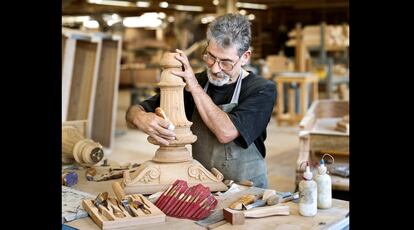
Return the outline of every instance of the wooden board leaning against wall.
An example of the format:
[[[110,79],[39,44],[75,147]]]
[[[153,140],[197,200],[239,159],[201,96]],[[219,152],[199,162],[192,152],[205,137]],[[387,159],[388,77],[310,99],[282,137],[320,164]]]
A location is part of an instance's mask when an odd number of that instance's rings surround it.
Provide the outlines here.
[[[73,30],[62,29],[62,50],[63,54],[62,73],[62,121],[84,120],[88,120],[88,127],[87,138],[90,138],[102,144],[105,149],[105,154],[109,154],[113,146],[114,138],[118,89],[122,38],[119,36],[99,33],[91,34],[79,31]]]

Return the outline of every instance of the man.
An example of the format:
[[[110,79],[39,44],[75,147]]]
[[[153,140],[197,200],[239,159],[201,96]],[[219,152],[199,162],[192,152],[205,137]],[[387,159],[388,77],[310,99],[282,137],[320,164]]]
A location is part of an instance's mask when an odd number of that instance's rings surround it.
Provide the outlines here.
[[[209,170],[214,167],[223,173],[225,179],[237,181],[250,180],[258,187],[267,188],[267,168],[264,159],[266,152],[264,144],[266,137],[266,128],[271,116],[276,97],[276,89],[274,83],[243,69],[242,66],[248,63],[251,53],[249,49],[251,38],[250,22],[242,15],[227,14],[218,18],[211,23],[207,31],[208,44],[203,55],[203,59],[207,65],[207,70],[195,75],[185,54],[180,49],[175,57],[183,64],[184,71],[171,71],[174,75],[182,77],[186,83],[184,94],[184,100],[187,119],[193,121],[192,132],[198,137],[192,148],[193,157]],[[132,106],[127,110],[126,119],[128,124],[145,132],[161,144],[168,145],[170,140],[174,140],[176,134],[167,128],[169,123],[154,114],[154,109],[160,105],[160,96],[159,94],[137,105]]]

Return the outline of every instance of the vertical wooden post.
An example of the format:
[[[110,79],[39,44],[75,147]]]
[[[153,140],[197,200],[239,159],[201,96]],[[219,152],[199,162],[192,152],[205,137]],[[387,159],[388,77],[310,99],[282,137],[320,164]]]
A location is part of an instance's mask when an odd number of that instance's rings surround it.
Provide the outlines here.
[[[308,87],[306,79],[305,80],[300,82],[300,89],[301,93],[300,104],[300,118],[302,118],[305,114],[307,109],[308,101]]]
[[[284,110],[284,99],[283,101],[284,95],[283,86],[283,82],[279,81],[276,80],[277,84],[278,97],[277,98],[277,118],[278,124],[279,124],[281,120],[280,118],[282,117]]]
[[[312,102],[316,101],[318,98],[318,83],[317,81],[313,81],[312,84]]]
[[[295,70],[301,72],[305,72],[306,70],[306,54],[307,52],[306,47],[304,42],[303,33],[302,29],[300,24],[298,23],[296,26],[296,37],[295,56]]]
[[[295,92],[295,90],[291,88],[289,88],[288,91],[288,111],[290,124],[293,125],[295,123],[296,117],[296,113],[295,108],[296,110],[295,101],[296,97]]]

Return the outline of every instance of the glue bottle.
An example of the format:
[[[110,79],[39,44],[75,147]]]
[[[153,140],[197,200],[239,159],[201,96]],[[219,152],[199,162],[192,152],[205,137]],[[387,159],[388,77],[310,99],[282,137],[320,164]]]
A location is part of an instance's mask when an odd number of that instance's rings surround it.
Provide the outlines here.
[[[317,184],[317,207],[321,209],[326,209],[331,207],[332,205],[332,187],[331,178],[327,173],[327,169],[324,163],[323,156],[320,161],[320,165],[318,168],[318,174],[315,178],[315,180]]]
[[[313,175],[311,171],[310,170],[309,165],[307,162],[306,170],[303,174],[303,179],[299,184],[299,191],[300,195],[299,204],[299,213],[303,216],[315,216],[317,212],[317,186],[316,182],[312,180]]]

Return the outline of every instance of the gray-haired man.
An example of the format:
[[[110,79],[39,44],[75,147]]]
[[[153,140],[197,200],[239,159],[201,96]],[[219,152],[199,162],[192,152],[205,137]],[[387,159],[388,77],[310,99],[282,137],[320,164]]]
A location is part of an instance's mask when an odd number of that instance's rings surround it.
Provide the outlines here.
[[[243,69],[242,66],[248,63],[251,53],[249,49],[251,40],[250,22],[242,15],[227,14],[218,18],[211,23],[207,31],[208,44],[203,55],[203,59],[207,65],[207,70],[198,74],[194,74],[187,57],[182,51],[177,50],[176,58],[184,65],[184,71],[173,71],[172,73],[183,78],[186,83],[184,95],[185,110],[187,118],[193,122],[191,129],[194,134],[198,136],[192,150],[193,157],[208,169],[215,167],[228,179],[236,181],[250,180],[258,187],[267,188],[267,168],[264,158],[266,154],[264,142],[266,138],[266,128],[271,116],[276,97],[276,89],[273,83]],[[160,95],[156,95],[138,105],[134,105],[129,108],[126,117],[127,123],[132,127],[138,128],[154,138],[160,143],[166,145],[175,138],[175,133],[167,129],[169,123],[154,114],[154,109],[160,105]]]

